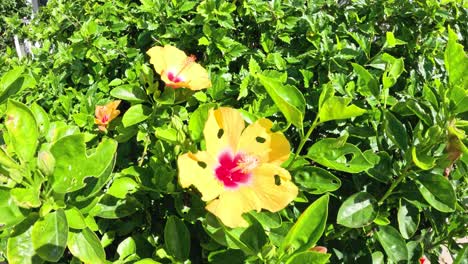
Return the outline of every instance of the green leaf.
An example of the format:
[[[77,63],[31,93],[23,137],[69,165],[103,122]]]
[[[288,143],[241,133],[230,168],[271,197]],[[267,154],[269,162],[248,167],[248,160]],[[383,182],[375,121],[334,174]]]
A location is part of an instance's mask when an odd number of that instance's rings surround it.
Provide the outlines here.
[[[398,58],[400,59],[395,59],[390,61],[387,65],[386,71],[383,73],[382,78],[383,87],[384,89],[388,89],[395,85],[399,77],[404,70],[404,62],[403,58]]]
[[[182,220],[181,220],[175,216],[169,216],[166,223],[164,230],[164,242],[167,253],[174,257],[178,260],[185,260],[189,257],[190,249],[190,235],[189,231],[185,225]]]
[[[117,252],[119,255],[119,260],[123,260],[130,255],[136,253],[136,245],[135,241],[132,237],[128,237],[122,241],[118,246],[117,248]]]
[[[456,33],[449,27],[448,30],[448,41],[446,49],[444,53],[444,59],[445,67],[448,73],[449,78],[449,82],[452,87],[458,85],[462,86],[465,90],[468,89],[468,78],[466,74],[468,67],[468,58],[464,51],[464,48],[461,44],[457,43],[458,38]]]
[[[333,96],[325,100],[319,111],[320,122],[322,123],[327,121],[334,120],[347,119],[353,117],[359,116],[365,113],[367,111],[354,105],[349,105],[352,99],[350,98],[346,98]]]
[[[322,253],[310,251],[308,252],[302,252],[294,255],[289,258],[286,262],[286,264],[306,264],[304,263],[313,264],[323,264],[328,263],[329,257],[330,259],[331,254]]]
[[[286,85],[279,81],[275,78],[270,77],[263,74],[257,74],[258,78],[276,105],[284,115],[287,121],[291,123],[297,127],[302,130],[303,126],[303,122],[305,107],[305,101],[304,97],[300,91],[295,87],[290,85]]]
[[[228,249],[226,250],[217,251],[209,253],[208,259],[209,263],[218,264],[227,264],[225,263],[234,264],[244,264],[245,262],[245,257],[244,253],[240,250],[236,250]]]
[[[206,105],[199,106],[191,115],[189,120],[189,124],[188,126],[190,135],[193,140],[196,141],[200,140],[202,137],[203,131],[206,121],[208,117],[208,110],[216,106],[216,104],[204,104]]]
[[[48,131],[49,130],[50,122],[49,117],[46,111],[40,106],[36,103],[33,103],[30,108],[34,116],[39,130],[41,135],[45,135]]]
[[[453,263],[454,264],[468,264],[468,244],[465,244],[462,249],[458,252],[457,256]]]
[[[340,207],[338,211],[337,219],[337,223],[344,226],[352,228],[359,228],[368,225],[374,221],[378,214],[378,209],[377,202],[374,197],[370,194],[366,192],[359,192],[348,197]]]
[[[95,233],[88,228],[81,230],[71,230],[68,234],[69,238],[67,244],[68,248],[72,254],[74,256],[84,263],[102,264],[106,263],[106,257],[105,252],[98,238]]]
[[[40,192],[39,188],[36,188],[36,186],[32,186],[28,188],[13,188],[10,192],[17,205],[24,208],[36,208],[40,206],[41,204],[40,196]]]
[[[84,216],[82,214],[79,209],[75,208],[77,207],[73,207],[64,211],[67,219],[67,222],[70,228],[77,229],[83,229],[87,227]]]
[[[397,216],[399,230],[403,237],[403,238],[408,239],[414,235],[417,230],[420,220],[420,216],[418,208],[411,204],[403,200],[400,200],[400,203]]]
[[[110,219],[116,219],[131,215],[140,209],[141,205],[134,197],[128,196],[124,199],[119,199],[114,197],[106,194],[100,197],[99,201],[88,214],[96,216],[103,218]]]
[[[352,63],[353,68],[357,75],[358,75],[357,90],[361,95],[365,96],[369,96],[373,95],[374,97],[378,98],[380,94],[379,84],[377,79],[362,66],[358,64]]]
[[[114,196],[114,197],[124,199],[128,193],[131,193],[136,192],[139,186],[132,178],[128,177],[121,177],[119,178],[118,178],[113,181],[111,186],[107,192],[107,194]]]
[[[328,208],[329,196],[325,195],[313,202],[301,215],[285,237],[278,251],[278,254],[281,258],[285,253],[290,254],[296,252],[306,251],[316,244],[316,243],[321,237],[324,231],[328,215]]]
[[[377,251],[373,253],[372,254],[372,264],[385,264],[384,260],[384,256],[382,252],[378,251]]]
[[[355,146],[349,143],[342,144],[339,139],[327,138],[315,143],[312,147],[309,148],[307,156],[316,162],[332,169],[352,173],[357,173],[368,170],[378,163],[379,157],[369,151],[363,153]]]
[[[321,168],[308,166],[304,166],[295,172],[294,177],[294,181],[306,189],[308,193],[315,194],[320,194],[328,192],[332,192],[340,188],[341,184],[341,180],[331,173]]]
[[[139,86],[127,84],[128,85],[122,85],[115,88],[110,91],[110,95],[116,98],[124,100],[133,103],[141,103],[147,101],[147,96],[145,91]]]
[[[438,210],[442,212],[454,212],[456,204],[456,199],[455,192],[453,188],[448,179],[440,175],[430,174],[423,174],[416,178],[416,182],[419,190],[422,195],[427,202],[433,207]]]
[[[259,222],[255,217],[248,215],[247,216],[249,219],[250,225],[249,227],[245,229],[239,237],[240,241],[246,245],[251,251],[257,253],[261,253],[263,247],[267,242],[267,238],[264,230]]]
[[[249,214],[255,218],[265,229],[272,229],[280,227],[282,223],[281,217],[278,213],[274,213],[267,211],[258,212],[254,211],[250,211]]]
[[[147,119],[148,119],[152,112],[152,109],[146,106],[141,104],[137,104],[129,108],[125,113],[122,118],[122,122],[125,128],[139,123]]]
[[[32,229],[32,233],[31,237],[34,248],[38,255],[43,259],[52,262],[57,262],[62,257],[67,243],[68,231],[68,226],[66,216],[63,210],[61,209],[46,215],[35,223]]]
[[[0,187],[0,228],[5,228],[13,226],[22,221],[25,217],[18,207],[15,203],[10,193],[9,189],[4,188]]]
[[[34,116],[27,106],[21,103],[12,100],[8,100],[7,105],[5,126],[7,128],[12,146],[19,158],[23,162],[28,162],[32,160],[35,155],[39,136],[37,125]]]
[[[65,193],[75,191],[85,187],[85,178],[90,177],[96,177],[100,176],[105,172],[109,170],[109,166],[113,167],[114,158],[117,148],[117,143],[111,139],[106,139],[102,141],[91,155],[87,155],[85,142],[83,133],[64,137],[57,141],[51,148],[51,152],[55,158],[56,162],[53,178],[52,188],[59,193]]]
[[[16,67],[4,74],[0,79],[0,103],[2,103],[9,98],[28,86],[32,86],[36,81],[32,78],[27,78],[27,79],[23,76],[21,76],[25,70],[25,66],[16,66]]]
[[[389,137],[392,142],[398,146],[401,150],[405,151],[408,147],[408,139],[406,130],[402,123],[389,111],[384,111],[384,127],[386,135]]]
[[[0,147],[0,165],[4,166],[8,168],[20,169],[20,165],[16,163],[16,161],[7,154],[4,149]]]
[[[377,164],[372,168],[367,171],[367,174],[373,178],[381,182],[386,183],[392,179],[393,172],[392,167],[392,159],[388,153],[383,151],[376,154],[380,157],[379,161],[378,164]]]
[[[400,261],[404,261],[408,259],[408,251],[404,240],[396,229],[390,226],[380,226],[379,228],[380,230],[376,233],[378,241],[379,241],[387,255],[391,260],[397,263]]]
[[[429,170],[435,166],[436,164],[435,158],[431,156],[419,153],[418,152],[417,150],[418,148],[414,146],[412,148],[412,159],[415,165],[424,170]]]
[[[37,254],[33,246],[32,237],[32,231],[34,222],[36,221],[38,217],[36,213],[33,213],[26,219],[15,227],[7,242],[7,258],[9,264],[39,264],[44,262]]]

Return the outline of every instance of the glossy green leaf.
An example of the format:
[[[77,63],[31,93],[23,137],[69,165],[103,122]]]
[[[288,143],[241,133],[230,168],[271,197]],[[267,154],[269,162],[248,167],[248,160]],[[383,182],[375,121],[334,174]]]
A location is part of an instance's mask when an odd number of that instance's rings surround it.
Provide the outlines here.
[[[445,67],[448,73],[449,81],[452,86],[460,85],[466,89],[468,88],[468,78],[466,74],[468,67],[468,58],[464,51],[464,48],[461,44],[457,43],[458,39],[457,35],[449,26],[448,31],[448,41],[446,49],[444,55],[444,59]]]
[[[183,221],[175,216],[169,216],[166,223],[164,230],[164,241],[165,247],[168,253],[169,254],[179,260],[184,260],[189,257],[190,247],[190,235],[189,231]]]
[[[392,142],[398,146],[401,150],[405,150],[408,149],[408,138],[406,130],[402,123],[390,112],[388,111],[384,111],[384,127],[386,135],[389,137]]]
[[[330,259],[331,254],[322,253],[310,251],[308,252],[302,252],[294,255],[289,258],[286,262],[286,264],[306,264],[304,263],[313,264],[323,264],[328,263],[329,257]]]
[[[129,256],[129,255],[137,253],[136,252],[136,245],[135,241],[132,237],[128,237],[119,244],[117,248],[117,252],[119,255],[119,259],[122,260]]]
[[[88,228],[80,230],[71,230],[68,234],[68,242],[67,244],[68,248],[72,254],[74,256],[80,260],[85,263],[102,264],[106,263],[106,257],[105,252],[98,238],[95,233]]]
[[[35,82],[33,78],[29,77],[21,76],[25,70],[25,66],[17,66],[12,69],[4,74],[0,79],[0,103],[2,103],[9,98],[19,92],[26,87],[34,85]]]
[[[412,159],[415,165],[424,170],[429,170],[435,166],[436,165],[435,158],[431,156],[427,155],[423,153],[419,153],[417,149],[417,147],[413,146],[412,149],[411,153],[412,155]]]
[[[68,225],[65,213],[62,209],[56,211],[48,214],[38,220],[33,227],[31,237],[34,248],[37,253],[42,259],[53,262],[57,262],[62,257],[67,243],[68,231]]]
[[[10,190],[2,187],[0,187],[0,229],[0,231],[2,227],[9,227],[14,225],[22,221],[25,217],[18,207],[15,203],[10,193]]]
[[[11,145],[22,162],[29,162],[35,156],[39,134],[36,122],[34,116],[27,106],[21,103],[11,100],[7,101],[7,107],[5,120],[5,125],[8,131],[10,137]]]
[[[29,217],[15,227],[7,242],[7,258],[9,264],[39,264],[45,262],[38,255],[34,247],[33,248],[32,234],[33,224],[38,218],[37,214],[31,214]]]
[[[376,154],[379,156],[379,162],[372,168],[367,171],[367,174],[371,177],[381,182],[385,183],[389,182],[392,178],[393,173],[392,166],[392,160],[390,156],[387,152],[382,151]]]
[[[278,250],[278,254],[280,257],[285,254],[290,254],[294,252],[299,252],[304,251],[312,247],[321,237],[324,231],[328,215],[328,207],[329,197],[328,195],[324,195],[312,203],[301,215],[293,226],[289,231]]]
[[[95,150],[94,153],[88,156],[86,152],[86,147],[83,134],[77,134],[64,137],[57,141],[51,148],[51,152],[55,158],[56,162],[55,169],[53,175],[53,182],[52,187],[56,192],[63,193],[75,191],[84,187],[85,185],[84,180],[88,177],[95,177],[99,176],[108,169],[108,168],[114,161],[114,157],[117,147],[117,143],[111,139],[106,139],[101,142]]]
[[[421,242],[417,241],[409,241],[406,245],[408,252],[408,263],[420,263],[419,259],[423,256],[423,246]]]
[[[384,259],[384,254],[382,252],[378,251],[377,251],[373,253],[372,254],[372,264],[385,264]]]
[[[139,123],[147,119],[148,119],[152,112],[151,108],[147,106],[141,104],[137,104],[129,108],[125,113],[122,118],[122,122],[125,128]]]
[[[382,79],[383,87],[384,89],[388,89],[395,85],[397,81],[397,80],[404,70],[404,62],[403,58],[398,58],[400,59],[395,59],[388,63],[386,71],[383,74]]]
[[[379,241],[388,257],[393,261],[397,263],[400,261],[404,261],[408,259],[408,251],[404,240],[398,231],[394,228],[390,226],[381,226],[376,234],[377,236],[377,240]]]
[[[300,129],[302,129],[303,125],[302,122],[303,122],[305,107],[305,101],[304,97],[300,91],[295,87],[290,85],[286,85],[282,83],[276,79],[262,74],[258,74],[257,76],[260,82],[265,88],[267,92],[275,103],[277,107],[281,110],[287,121],[291,123]]]
[[[252,211],[248,213],[253,216],[264,228],[269,229],[277,228],[281,226],[282,222],[281,217],[279,213],[274,213],[267,211],[255,212],[257,211]]]
[[[452,212],[455,210],[456,202],[456,197],[455,192],[451,184],[448,179],[440,175],[432,174],[422,174],[417,177],[416,182],[419,190],[422,195],[427,202],[433,207],[438,210],[442,212]]]
[[[321,107],[319,111],[320,122],[324,122],[332,120],[348,119],[349,118],[359,116],[365,113],[367,111],[354,105],[348,105],[353,100],[350,98],[338,97],[334,96],[325,100]]]
[[[200,140],[202,137],[203,131],[206,121],[208,117],[208,110],[216,106],[216,104],[206,104],[201,106],[200,106],[191,114],[188,127],[191,138],[196,141]]]
[[[86,228],[86,224],[85,219],[83,215],[80,210],[75,207],[73,207],[64,211],[66,216],[67,222],[70,228],[77,229],[82,229]]]
[[[98,202],[92,209],[89,213],[90,215],[97,216],[102,218],[111,219],[116,219],[131,215],[137,211],[141,206],[139,202],[133,196],[128,196],[124,199],[119,199],[107,194],[101,197]]]
[[[20,165],[12,158],[7,154],[3,148],[0,148],[0,165],[4,166],[8,168],[13,168],[17,169],[20,168]]]
[[[354,63],[352,63],[354,70],[358,76],[357,89],[357,90],[361,95],[365,96],[369,96],[374,95],[377,99],[380,93],[378,80],[368,71],[362,66],[358,64]]]
[[[400,200],[400,204],[397,215],[399,230],[403,237],[403,238],[408,239],[414,235],[417,230],[420,220],[420,216],[418,208],[411,204],[403,200]]]
[[[359,228],[367,225],[373,222],[376,217],[377,217],[378,211],[377,201],[375,199],[372,195],[366,192],[360,192],[355,194],[354,194],[347,198],[340,207],[338,212],[337,219],[337,223],[344,226],[352,228]]]
[[[379,157],[373,153],[369,151],[363,153],[355,146],[349,143],[342,143],[339,139],[327,138],[328,139],[323,139],[317,142],[309,148],[307,156],[314,161],[322,165],[332,169],[352,173],[358,173],[369,169],[375,166],[379,162]]]
[[[145,91],[139,86],[132,85],[126,84],[128,85],[123,85],[115,87],[115,88],[110,91],[110,95],[116,98],[124,100],[133,103],[141,103],[147,101],[147,96]]]
[[[328,192],[332,192],[340,188],[341,184],[341,180],[331,173],[323,169],[317,167],[305,166],[296,171],[294,175],[294,181],[298,184],[306,189],[308,193],[315,194],[320,194]]]
[[[128,193],[132,193],[136,191],[138,189],[139,185],[132,178],[128,177],[122,177],[118,178],[113,181],[111,186],[107,192],[107,194],[111,195],[117,198],[121,198],[121,199],[125,198]]]
[[[47,113],[41,106],[36,103],[33,103],[30,108],[30,109],[34,116],[40,133],[41,135],[45,135],[48,131],[50,126],[50,121],[49,117]]]

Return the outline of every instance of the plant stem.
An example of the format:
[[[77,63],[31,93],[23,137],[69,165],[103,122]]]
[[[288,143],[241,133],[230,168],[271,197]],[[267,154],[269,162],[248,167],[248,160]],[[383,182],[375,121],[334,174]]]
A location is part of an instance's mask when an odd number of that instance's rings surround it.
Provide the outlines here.
[[[144,148],[142,154],[138,163],[138,166],[141,167],[142,165],[147,152],[148,144],[149,146],[149,141],[147,137],[146,137],[144,141]]]
[[[297,157],[300,153],[306,142],[312,133],[319,123],[318,121],[319,119],[319,115],[317,114],[311,126],[307,132],[307,134],[302,139],[291,161],[286,168],[287,169],[289,169],[294,163]]]
[[[409,168],[409,166],[407,166],[394,182],[393,182],[389,188],[386,192],[378,202],[378,205],[382,205],[386,198],[392,194],[392,192],[399,184],[405,177]]]

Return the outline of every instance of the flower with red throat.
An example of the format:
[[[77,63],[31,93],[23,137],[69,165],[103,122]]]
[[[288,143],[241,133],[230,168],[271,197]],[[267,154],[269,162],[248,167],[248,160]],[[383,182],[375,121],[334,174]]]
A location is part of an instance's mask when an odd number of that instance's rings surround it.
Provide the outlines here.
[[[199,64],[195,62],[196,58],[194,55],[188,56],[182,51],[175,47],[166,44],[164,47],[158,46],[153,47],[146,52],[150,57],[150,62],[154,67],[156,72],[161,75],[161,79],[165,82],[166,86],[176,88],[184,87],[193,90],[198,90],[211,87],[211,83],[207,71]]]
[[[206,150],[195,153],[189,152],[178,157],[179,181],[182,187],[186,188],[193,185],[202,193],[202,200],[208,202],[206,209],[218,217],[228,227],[244,227],[249,224],[242,218],[242,214],[254,210],[259,211],[263,208],[275,213],[287,206],[298,195],[298,189],[292,181],[289,172],[280,166],[290,156],[290,145],[283,133],[270,131],[273,125],[271,121],[263,118],[245,127],[245,123],[239,111],[231,108],[223,107],[215,110],[211,108],[203,132],[206,144]]]
[[[96,106],[95,111],[95,122],[98,126],[99,130],[104,131],[106,131],[108,124],[116,117],[120,114],[120,112],[117,108],[121,101],[119,100],[115,100],[117,101],[112,101],[107,104],[103,106]]]

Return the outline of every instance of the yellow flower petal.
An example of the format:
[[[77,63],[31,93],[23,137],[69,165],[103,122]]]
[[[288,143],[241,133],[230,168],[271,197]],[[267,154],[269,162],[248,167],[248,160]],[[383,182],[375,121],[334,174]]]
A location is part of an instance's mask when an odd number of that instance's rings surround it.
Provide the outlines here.
[[[206,207],[207,210],[217,216],[222,222],[225,225],[232,228],[239,227],[245,227],[249,224],[242,218],[242,214],[248,212],[252,210],[260,211],[259,202],[256,196],[250,188],[242,188],[235,191],[227,191],[221,194],[219,198],[209,203]]]
[[[150,48],[147,53],[150,57],[150,62],[154,67],[156,72],[161,75],[162,72],[167,70],[174,69],[178,71],[181,66],[184,62],[188,56],[184,52],[173,46],[165,45],[164,47],[158,46]]]
[[[279,132],[273,133],[271,130],[273,123],[267,119],[260,119],[246,128],[242,133],[239,144],[239,151],[241,151],[258,157],[261,162],[266,163],[270,163],[280,165],[287,160],[290,154],[290,144],[284,135]]]
[[[201,65],[195,62],[195,56],[187,56],[184,52],[173,46],[166,45],[163,47],[157,46],[148,50],[147,53],[150,57],[150,62],[154,67],[156,72],[161,75],[161,79],[170,87],[175,88],[185,87],[194,90],[198,90],[211,87],[211,82],[209,78],[208,73]],[[167,76],[172,73],[171,77]],[[176,78],[176,80],[171,78]]]
[[[191,153],[186,153],[178,157],[179,181],[180,184],[184,189],[192,185],[198,189],[202,195],[202,200],[207,201],[213,200],[221,194],[224,190],[223,184],[215,178],[213,171],[214,171],[215,162],[206,151],[200,151],[195,154]]]
[[[270,164],[262,164],[253,171],[253,181],[251,187],[257,196],[262,208],[266,209],[272,212],[276,212],[284,208],[293,200],[297,197],[298,189],[296,185],[291,181],[291,177],[288,171],[276,165]]]
[[[223,150],[229,149],[236,152],[240,136],[245,126],[245,123],[239,111],[232,108],[222,107],[215,110],[211,109],[209,112],[208,118],[203,131],[207,150],[213,157],[217,157]]]
[[[208,73],[202,66],[197,63],[192,63],[189,68],[188,66],[186,71],[185,69],[181,74],[187,81],[187,86],[183,86],[193,90],[198,90],[211,87],[211,82],[209,78]]]

